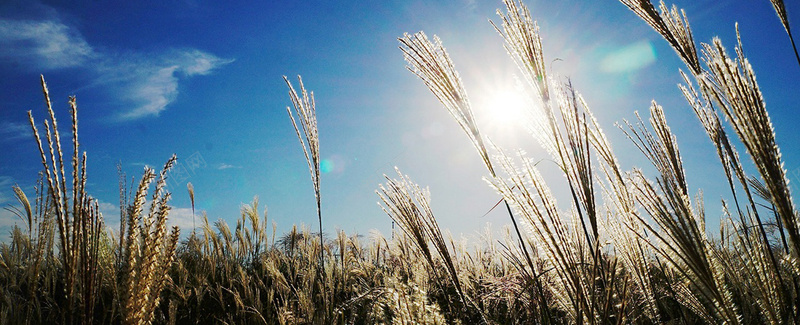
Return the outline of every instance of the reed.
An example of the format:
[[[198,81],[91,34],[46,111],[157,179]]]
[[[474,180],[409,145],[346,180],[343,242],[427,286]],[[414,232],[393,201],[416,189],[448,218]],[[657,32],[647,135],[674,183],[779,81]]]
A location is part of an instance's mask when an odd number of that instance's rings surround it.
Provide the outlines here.
[[[323,237],[320,191],[320,151],[314,98],[298,76],[299,90],[285,77],[293,107],[286,107],[306,159],[315,193],[319,233],[298,224],[280,235],[257,197],[229,220],[210,221],[205,212],[195,210],[195,187],[186,184],[196,228],[182,240],[178,229],[166,226],[171,207],[165,180],[177,157],[170,158],[159,172],[146,167],[141,178],[129,185],[119,164],[120,228],[117,234],[105,228],[98,202],[87,193],[87,154],[80,152],[76,99],[70,98],[72,146],[63,144],[46,84],[41,80],[46,108],[44,123],[36,124],[31,111],[28,115],[43,169],[33,190],[13,186],[15,204],[6,208],[20,218],[21,226],[13,228],[9,242],[0,243],[0,324],[82,323],[141,324],[227,323],[232,324],[659,324],[663,323],[788,324],[800,321],[800,224],[773,124],[740,36],[731,53],[717,37],[708,43],[695,43],[687,13],[674,6],[642,0],[620,0],[664,38],[687,67],[678,90],[696,115],[719,160],[724,175],[716,181],[731,192],[723,200],[719,234],[706,231],[706,209],[702,191],[693,193],[678,143],[684,135],[675,133],[668,123],[668,111],[653,100],[646,114],[618,126],[653,168],[623,168],[609,138],[575,84],[547,68],[541,31],[530,10],[518,0],[504,0],[498,24],[491,23],[522,75],[535,119],[528,127],[534,142],[545,150],[542,158],[519,151],[513,152],[489,143],[480,132],[465,87],[441,40],[419,32],[398,39],[408,68],[427,86],[464,131],[490,173],[485,180],[505,201],[512,223],[502,228],[498,241],[492,227],[476,243],[454,238],[441,228],[432,208],[429,191],[398,170],[376,190],[382,209],[400,228],[389,239],[375,232],[366,237],[337,230],[335,238]],[[553,179],[543,176],[541,161],[554,164],[563,177]],[[784,2],[771,1],[791,40]],[[553,189],[560,180],[568,195],[559,196]]]
[[[779,18],[782,25],[787,33],[789,40],[794,51],[795,56],[798,62],[798,65],[800,65],[800,54],[798,54],[797,48],[794,39],[792,35],[787,13],[784,2],[783,0],[770,0],[771,3]]]
[[[298,82],[300,86],[300,94],[297,93],[286,76],[283,77],[289,88],[289,94],[296,113],[300,122],[299,129],[291,109],[287,106],[287,112],[289,115],[304,153],[311,177],[314,188],[319,226],[319,230],[320,246],[324,243],[322,220],[320,190],[320,164],[319,137],[316,116],[316,110],[313,92],[307,92],[303,85],[302,78],[298,75]],[[321,249],[319,255],[320,270],[324,269],[324,257]]]
[[[123,300],[125,316],[122,323],[129,324],[149,324],[153,322],[155,310],[159,305],[162,290],[168,278],[167,273],[172,264],[180,232],[178,228],[174,226],[168,233],[166,223],[170,209],[168,202],[171,196],[165,189],[167,174],[178,158],[174,155],[167,162],[157,178],[155,190],[152,196],[149,211],[144,215],[145,198],[149,186],[155,178],[152,168],[146,167],[133,201],[128,208],[129,212],[127,222],[128,229],[123,263],[125,272],[124,280],[126,289],[123,295]]]
[[[47,195],[54,208],[55,218],[57,222],[60,246],[59,253],[64,270],[63,280],[66,303],[62,319],[69,322],[92,323],[99,282],[98,269],[98,258],[101,234],[103,229],[103,219],[97,206],[97,201],[86,194],[86,152],[81,156],[79,149],[78,132],[77,105],[74,96],[69,99],[72,127],[72,187],[68,190],[60,133],[46,83],[42,75],[40,80],[49,119],[44,120],[45,133],[49,154],[44,151],[43,144],[31,111],[28,112],[29,121],[38,146],[47,184]],[[24,203],[26,212],[29,216],[30,206]],[[29,234],[33,225],[28,225]],[[24,195],[20,189],[18,195]]]
[[[495,170],[474,117],[470,102],[459,75],[449,55],[443,46],[441,41],[436,35],[431,42],[423,32],[419,32],[413,35],[405,34],[404,37],[398,39],[401,44],[400,48],[408,65],[407,69],[417,75],[444,106],[466,134],[477,151],[492,177],[496,176]],[[504,202],[526,260],[532,272],[535,272],[533,263],[514,216],[508,203]]]

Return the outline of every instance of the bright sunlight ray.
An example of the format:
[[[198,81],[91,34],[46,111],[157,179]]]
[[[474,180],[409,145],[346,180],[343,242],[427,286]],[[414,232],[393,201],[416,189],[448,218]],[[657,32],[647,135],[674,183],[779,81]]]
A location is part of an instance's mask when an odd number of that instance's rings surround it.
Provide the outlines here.
[[[524,125],[530,123],[532,116],[531,111],[533,103],[520,88],[512,85],[501,85],[484,90],[476,99],[476,112],[479,120],[479,124],[486,127],[487,133],[490,137],[501,136],[508,136],[524,130]]]

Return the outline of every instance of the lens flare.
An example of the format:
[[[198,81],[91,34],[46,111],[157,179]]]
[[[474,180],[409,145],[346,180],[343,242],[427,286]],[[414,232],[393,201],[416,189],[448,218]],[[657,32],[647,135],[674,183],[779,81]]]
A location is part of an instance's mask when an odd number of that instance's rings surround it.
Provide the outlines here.
[[[323,173],[329,173],[333,171],[335,166],[334,162],[332,160],[328,159],[323,159],[320,163],[320,171]]]

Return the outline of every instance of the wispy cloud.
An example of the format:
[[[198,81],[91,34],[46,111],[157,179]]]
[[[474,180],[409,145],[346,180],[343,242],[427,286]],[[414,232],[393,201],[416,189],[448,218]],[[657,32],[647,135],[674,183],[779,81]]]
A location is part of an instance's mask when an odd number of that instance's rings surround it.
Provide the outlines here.
[[[120,223],[120,211],[119,206],[120,205],[98,200],[98,204],[99,210],[103,217],[103,221],[107,229],[112,231],[117,236],[119,235]]]
[[[11,234],[15,225],[22,227],[20,228],[26,227],[24,222],[12,212],[6,209],[4,204],[4,208],[0,208],[0,242],[9,242],[11,238]]]
[[[0,205],[5,206],[11,202],[13,197],[12,187],[14,184],[14,179],[8,176],[0,176]]]
[[[109,75],[120,75],[129,76],[129,80],[121,80],[122,86],[128,88],[129,94],[127,98],[130,102],[137,103],[136,107],[119,115],[124,120],[136,119],[148,116],[156,116],[167,108],[170,103],[174,101],[178,94],[178,85],[180,78],[184,78],[199,75],[207,75],[217,68],[233,61],[228,59],[222,59],[208,53],[194,49],[170,51],[155,58],[140,60],[139,64],[116,64],[112,62],[106,70]]]
[[[465,9],[470,12],[474,12],[475,11],[477,7],[477,3],[476,0],[462,0]]]
[[[201,220],[201,215],[194,214],[194,216],[191,208],[184,208],[172,207],[167,217],[167,227],[178,226],[181,230],[183,237],[190,233],[193,226],[195,224]],[[119,234],[120,224],[119,213],[119,209],[118,205],[105,202],[99,202],[100,210],[102,212],[107,230],[112,231],[117,237]],[[142,214],[145,215],[149,213],[149,203],[148,201]]]
[[[14,181],[10,176],[0,176],[0,241],[7,241],[10,237],[10,233],[15,224],[21,224],[22,220],[11,211],[6,208],[14,204],[12,188]]]
[[[159,164],[155,164],[144,162],[139,161],[137,162],[133,162],[126,164],[133,167],[138,167],[134,171],[138,173],[138,172],[142,171],[145,167],[155,168],[159,168]]]
[[[0,19],[0,59],[11,61],[20,65],[34,64],[36,68],[47,70],[65,68],[84,65],[94,55],[94,51],[79,32],[57,21],[49,20],[41,21]]]
[[[37,72],[68,68],[82,68],[96,79],[90,85],[97,87],[105,87],[122,99],[124,107],[120,111],[112,113],[111,118],[124,121],[157,116],[163,111],[176,99],[179,92],[179,84],[182,79],[200,75],[208,75],[216,69],[233,61],[194,48],[168,49],[158,53],[145,53],[129,52],[125,49],[117,49],[97,48],[88,43],[83,35],[75,28],[64,24],[57,16],[42,20],[20,20],[0,18],[0,59]]]
[[[218,170],[222,170],[236,168],[236,169],[241,168],[241,166],[229,165],[231,164],[224,163],[220,163],[217,167]]]
[[[22,123],[18,123],[6,121],[0,121],[0,141],[9,141],[22,139],[27,138],[32,139],[32,132],[31,128],[28,124]]]
[[[174,208],[170,210],[168,222],[168,226],[178,226],[182,231],[182,235],[186,235],[190,233],[193,225],[193,217],[193,213],[191,208]],[[194,223],[195,224],[201,220],[201,217],[195,214],[194,217],[197,222]]]

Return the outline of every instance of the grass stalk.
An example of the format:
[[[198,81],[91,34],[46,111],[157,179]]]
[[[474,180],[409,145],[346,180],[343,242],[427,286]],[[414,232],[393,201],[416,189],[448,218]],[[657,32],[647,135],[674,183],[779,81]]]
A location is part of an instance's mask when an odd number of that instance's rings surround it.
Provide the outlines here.
[[[320,243],[319,260],[320,272],[324,277],[324,245],[320,191],[320,166],[321,160],[319,146],[319,135],[317,125],[315,102],[313,92],[308,92],[303,85],[302,78],[298,75],[298,81],[300,88],[300,94],[297,93],[286,76],[283,76],[284,80],[289,88],[289,94],[296,113],[300,122],[298,126],[291,109],[287,106],[287,110],[306,159],[314,188],[315,194],[319,228],[319,237]]]

